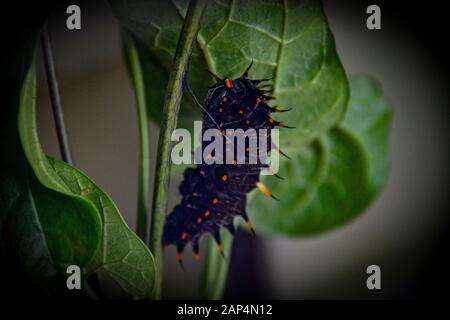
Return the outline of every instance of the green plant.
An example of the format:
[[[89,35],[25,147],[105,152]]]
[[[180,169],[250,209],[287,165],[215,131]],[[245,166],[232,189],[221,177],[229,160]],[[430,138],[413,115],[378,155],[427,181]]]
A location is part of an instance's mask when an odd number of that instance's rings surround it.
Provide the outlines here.
[[[279,203],[253,192],[249,196],[248,211],[258,234],[296,236],[322,232],[344,224],[361,213],[382,189],[387,173],[387,141],[391,112],[377,81],[361,76],[347,78],[336,51],[334,40],[320,2],[315,0],[289,1],[195,1],[110,1],[111,8],[121,23],[125,57],[135,91],[138,110],[141,146],[138,221],[138,235],[146,241],[148,197],[148,116],[162,126],[159,142],[149,249],[126,225],[113,201],[88,177],[67,163],[47,157],[40,146],[35,123],[35,70],[32,62],[36,35],[21,49],[25,54],[12,71],[22,75],[15,80],[8,105],[7,121],[1,130],[11,138],[1,147],[11,155],[1,164],[12,169],[2,174],[0,184],[0,215],[2,238],[8,224],[9,236],[15,238],[15,249],[26,255],[25,245],[30,237],[37,243],[33,253],[37,258],[26,262],[19,258],[30,277],[50,278],[72,264],[81,265],[86,275],[99,271],[107,271],[128,292],[136,298],[159,298],[162,278],[162,260],[161,237],[167,203],[168,180],[170,175],[170,135],[177,126],[192,129],[192,120],[200,118],[200,111],[190,98],[183,96],[184,76],[198,95],[204,96],[209,81],[205,69],[224,77],[237,77],[253,59],[252,78],[273,78],[274,93],[280,106],[292,108],[288,123],[297,128],[280,134],[280,147],[292,160],[281,159],[279,174],[288,178],[282,183],[265,176],[264,181],[275,194],[284,195]],[[203,283],[204,298],[221,298],[227,273],[227,263],[210,243]],[[232,239],[227,232],[222,232],[226,257],[231,249]]]

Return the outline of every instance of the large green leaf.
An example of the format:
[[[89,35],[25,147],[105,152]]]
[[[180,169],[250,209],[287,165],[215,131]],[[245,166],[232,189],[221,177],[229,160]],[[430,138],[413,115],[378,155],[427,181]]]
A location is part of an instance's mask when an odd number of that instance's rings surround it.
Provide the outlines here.
[[[87,273],[92,273],[100,271],[105,271],[111,275],[127,292],[138,298],[144,298],[149,296],[153,288],[155,277],[155,266],[153,257],[146,245],[142,241],[134,232],[129,229],[122,217],[117,207],[109,196],[97,186],[94,182],[81,172],[65,163],[49,157],[48,160],[52,168],[61,178],[66,186],[70,189],[73,194],[78,194],[91,201],[102,214],[103,224],[103,233],[102,242],[99,250],[93,261],[86,268]]]
[[[343,122],[306,148],[302,149],[292,160],[284,162],[280,170],[280,174],[290,178],[283,181],[276,181],[271,177],[266,177],[265,182],[272,191],[282,199],[279,203],[254,192],[250,196],[248,210],[258,232],[289,235],[300,235],[316,233],[341,225],[363,211],[370,203],[383,186],[387,173],[387,155],[388,133],[391,111],[378,83],[366,77],[356,77],[351,80],[351,97],[348,112]]]
[[[204,70],[208,69],[223,77],[238,77],[253,59],[254,66],[250,75],[255,78],[264,78],[273,77],[276,101],[281,106],[294,108],[289,115],[288,124],[296,126],[296,130],[286,131],[281,135],[281,146],[287,153],[294,154],[301,147],[336,124],[344,115],[348,97],[348,86],[346,77],[336,52],[333,37],[329,29],[320,1],[312,0],[262,0],[231,1],[210,1],[202,21],[202,27],[198,36],[198,44],[193,52],[188,81],[199,95],[203,96],[211,79]],[[163,90],[171,64],[188,1],[158,1],[110,0],[113,10],[123,25],[133,33],[138,40],[141,48],[140,52],[143,56],[150,116],[156,119],[160,116],[163,103]],[[198,117],[200,112],[191,105],[188,99],[184,99],[179,120],[180,126],[191,128],[194,113]]]
[[[24,281],[29,282],[42,283],[54,277],[57,272],[47,246],[46,237],[41,223],[39,219],[39,215],[29,183],[26,173],[12,174],[3,172],[1,175],[0,186],[0,249],[2,265],[2,269],[6,269],[13,270],[22,277]],[[57,261],[63,261],[56,256]]]
[[[68,265],[75,264],[83,267],[92,260],[98,249],[102,232],[101,219],[98,211],[92,203],[75,194],[71,194],[60,182],[59,176],[50,169],[43,153],[37,137],[34,108],[36,84],[34,64],[27,73],[23,83],[20,99],[19,116],[19,132],[24,152],[39,182],[31,171],[28,176],[35,209],[38,213],[49,251],[56,266],[63,271]]]
[[[128,292],[135,297],[140,298],[149,296],[153,288],[155,277],[155,268],[152,255],[144,243],[129,229],[112,200],[91,180],[84,174],[66,163],[50,158],[45,155],[39,142],[36,127],[35,100],[35,92],[36,82],[35,69],[31,68],[26,77],[22,91],[19,115],[19,132],[25,154],[38,180],[36,184],[36,202],[40,219],[52,257],[67,259],[72,259],[71,255],[78,253],[89,254],[89,259],[78,265],[85,267],[87,273],[106,271]],[[90,241],[82,241],[88,236]],[[46,225],[53,226],[46,230]]]
[[[19,292],[23,295],[27,292],[31,294],[36,290],[47,289],[53,286],[50,283],[57,273],[54,261],[59,261],[63,259],[52,259],[48,247],[43,227],[39,219],[39,215],[31,188],[34,177],[24,156],[19,137],[17,126],[18,107],[20,102],[20,94],[26,72],[30,66],[34,53],[37,31],[31,26],[30,29],[18,34],[10,44],[4,49],[6,54],[9,58],[2,71],[4,93],[2,97],[2,102],[0,122],[0,147],[2,154],[0,162],[0,270],[2,274],[7,276],[2,283],[2,288],[8,292],[15,291]],[[81,260],[87,256],[82,254]]]

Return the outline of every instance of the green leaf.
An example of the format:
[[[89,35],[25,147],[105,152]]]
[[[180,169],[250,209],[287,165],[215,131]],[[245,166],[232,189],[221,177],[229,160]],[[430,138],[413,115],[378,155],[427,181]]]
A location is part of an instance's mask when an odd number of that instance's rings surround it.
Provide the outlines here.
[[[348,98],[348,86],[347,79],[336,52],[334,40],[327,23],[320,1],[312,0],[283,0],[231,1],[210,1],[202,21],[202,27],[197,38],[197,45],[193,52],[189,74],[189,82],[199,96],[204,97],[210,78],[204,70],[208,69],[222,77],[239,77],[252,59],[254,63],[250,76],[256,78],[274,77],[273,82],[277,104],[285,108],[292,107],[287,124],[296,126],[296,130],[284,131],[281,135],[281,146],[284,151],[293,155],[302,146],[319,136],[340,121],[345,112]],[[167,72],[170,68],[182,22],[186,11],[187,1],[164,1],[110,0],[111,6],[124,27],[130,30],[141,43],[141,54],[146,62],[146,83],[150,116],[156,119],[160,116],[163,103],[163,84],[167,82]],[[192,115],[200,116],[199,108],[193,107],[189,99],[184,99],[179,125],[188,128],[192,127]],[[280,116],[278,120],[286,120],[286,117]]]
[[[369,192],[376,193],[383,187],[388,171],[387,165],[388,155],[388,143],[389,125],[391,118],[391,108],[387,100],[383,96],[382,88],[378,82],[368,77],[358,76],[353,76],[350,83],[352,95],[349,109],[344,120],[340,125],[342,129],[352,131],[357,135],[361,143],[365,148],[369,169]]]
[[[130,294],[138,298],[148,297],[152,291],[155,279],[155,268],[153,258],[148,248],[127,226],[113,201],[90,179],[80,171],[66,163],[50,158],[45,155],[39,142],[36,128],[35,99],[36,76],[34,66],[26,76],[22,92],[19,114],[19,132],[25,154],[38,180],[33,191],[36,195],[35,201],[39,214],[39,218],[43,227],[49,249],[52,255],[65,262],[67,259],[74,260],[73,255],[86,255],[90,258],[76,264],[86,268],[87,274],[98,271],[106,271]]]
[[[93,204],[79,195],[73,194],[65,187],[60,178],[51,168],[42,151],[37,135],[35,117],[35,101],[36,79],[35,68],[33,64],[28,71],[24,80],[21,93],[18,119],[19,133],[24,152],[34,172],[30,172],[28,178],[35,208],[39,216],[39,220],[45,235],[46,242],[54,263],[63,273],[68,265],[75,264],[83,267],[91,261],[99,248],[102,230],[101,219],[98,211]]]
[[[31,27],[27,32],[17,35],[12,43],[5,49],[8,57],[8,62],[2,70],[2,75],[4,79],[4,94],[2,98],[2,115],[0,119],[0,130],[1,134],[0,147],[3,153],[0,162],[0,271],[8,277],[2,283],[4,290],[17,291],[24,295],[25,291],[33,295],[33,289],[52,288],[58,271],[49,251],[43,227],[39,219],[39,215],[31,188],[32,181],[34,177],[28,165],[22,149],[17,128],[18,109],[20,102],[20,94],[26,72],[32,63],[38,28]],[[62,261],[56,257],[55,261]],[[30,21],[30,26],[34,25]]]
[[[88,274],[101,271],[105,271],[111,275],[127,292],[138,298],[144,298],[149,296],[153,289],[155,278],[155,266],[153,257],[146,245],[142,241],[134,232],[129,229],[122,217],[117,207],[110,197],[95,184],[91,179],[75,168],[61,161],[48,157],[48,161],[54,171],[62,180],[67,188],[74,194],[80,195],[91,202],[101,212],[103,223],[103,234],[100,248],[94,259],[85,269]]]
[[[341,225],[362,212],[380,191],[385,181],[387,173],[387,158],[388,132],[391,113],[389,105],[384,97],[379,84],[373,80],[363,77],[351,78],[351,97],[348,112],[343,122],[306,148],[302,149],[291,161],[284,162],[280,169],[280,175],[290,178],[280,182],[270,177],[265,177],[265,182],[273,193],[282,199],[279,203],[254,192],[250,196],[248,210],[258,232],[296,236],[321,232]]]
[[[0,181],[0,233],[1,237],[0,250],[2,258],[2,268],[9,269],[21,275],[23,281],[30,282],[39,283],[47,281],[56,275],[57,271],[55,267],[48,248],[45,234],[39,219],[39,214],[35,204],[34,198],[25,172],[17,174],[12,174],[3,172]]]

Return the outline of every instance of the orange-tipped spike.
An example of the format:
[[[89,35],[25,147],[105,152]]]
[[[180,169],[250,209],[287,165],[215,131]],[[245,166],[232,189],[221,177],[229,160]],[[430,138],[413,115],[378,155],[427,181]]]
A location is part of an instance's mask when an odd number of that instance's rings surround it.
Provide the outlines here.
[[[206,71],[211,74],[217,83],[218,82],[223,80],[215,74],[208,70]]]
[[[184,267],[182,257],[182,251],[177,250],[176,254],[176,258],[182,270],[184,271]]]
[[[197,242],[193,242],[195,243],[192,243],[192,247],[194,254],[194,258],[196,261],[200,261],[199,246]]]
[[[223,244],[218,244],[217,247],[218,250],[224,260],[226,260],[226,258],[224,254],[224,249]]]
[[[249,72],[249,71],[251,68],[253,64],[253,58],[250,64],[245,70],[243,74],[244,77],[247,77]]]
[[[255,232],[253,228],[253,225],[249,219],[247,213],[244,211],[241,215],[243,218],[248,228],[251,232],[253,236],[255,236]]]
[[[279,199],[275,197],[269,189],[260,181],[259,180],[256,184],[256,186],[261,192],[267,196],[274,198],[275,200],[279,200]]]
[[[248,219],[244,221],[246,222],[245,223],[250,231],[251,231],[252,235],[254,236],[256,235],[254,230],[252,222]]]
[[[272,108],[272,112],[287,112],[291,110],[292,110],[292,108],[286,109],[281,109],[276,106]]]
[[[288,159],[291,160],[291,157],[290,157],[286,154],[279,148],[277,146],[273,145],[274,148],[282,155]]]
[[[281,180],[284,180],[286,178],[279,176],[281,175],[275,174],[274,175],[275,177]]]
[[[217,244],[217,248],[219,252],[225,260],[224,252],[224,248],[222,243],[219,231],[217,231],[212,234]]]
[[[275,78],[271,77],[273,78],[268,78],[256,80],[259,84],[260,83],[266,81],[272,80]]]
[[[264,169],[272,175],[281,180],[284,180],[284,178],[275,173],[274,172],[272,169],[273,168],[267,167],[268,168]]]
[[[281,122],[277,122],[276,125],[280,127],[292,129],[294,129],[297,127],[289,126],[288,126],[284,124]]]
[[[271,196],[272,193],[270,191],[261,181],[258,181],[256,184],[257,188],[264,194],[267,196]]]

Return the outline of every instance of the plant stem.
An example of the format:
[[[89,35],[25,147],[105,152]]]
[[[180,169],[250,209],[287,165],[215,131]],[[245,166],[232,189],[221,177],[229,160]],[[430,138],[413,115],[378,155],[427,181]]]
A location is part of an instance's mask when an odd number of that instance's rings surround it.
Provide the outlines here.
[[[191,0],[186,15],[178,43],[174,58],[174,65],[169,78],[163,110],[163,115],[158,145],[155,181],[155,187],[153,201],[151,227],[151,237],[150,248],[154,256],[157,267],[157,278],[153,295],[153,299],[159,299],[161,294],[162,272],[162,247],[161,242],[167,206],[167,197],[169,184],[171,163],[170,155],[171,149],[171,135],[177,124],[177,118],[183,91],[183,86],[187,72],[190,57],[200,26],[200,21],[208,0]]]
[[[67,133],[64,120],[64,116],[61,104],[61,100],[59,90],[56,74],[52,49],[49,34],[45,25],[42,30],[41,42],[47,79],[49,87],[49,91],[53,113],[61,156],[63,161],[72,165],[73,163],[69,145]]]
[[[149,125],[147,115],[145,90],[143,74],[138,52],[134,42],[128,32],[124,31],[121,38],[124,39],[124,49],[133,86],[135,95],[138,120],[139,138],[138,193],[137,220],[137,234],[145,243],[147,239],[147,228],[149,205]]]
[[[70,165],[74,165],[69,144],[67,131],[65,125],[64,116],[56,73],[52,48],[49,33],[45,24],[42,29],[41,42],[43,57],[51,102],[58,142],[62,160]],[[94,299],[98,299],[98,297],[104,295],[98,279],[98,274],[91,275],[94,284],[91,287],[86,280],[85,283],[85,289],[89,296]]]
[[[233,237],[223,229],[221,233],[222,242],[224,246],[224,255],[226,259],[224,259],[217,249],[217,245],[212,238],[208,238],[208,246],[206,259],[205,270],[202,274],[202,290],[201,294],[203,299],[214,300],[221,299],[225,288],[227,276],[233,241]]]

